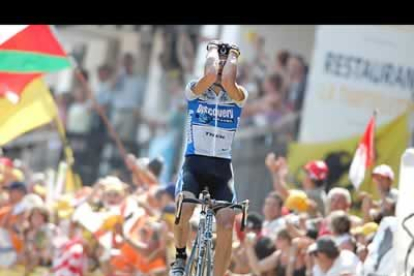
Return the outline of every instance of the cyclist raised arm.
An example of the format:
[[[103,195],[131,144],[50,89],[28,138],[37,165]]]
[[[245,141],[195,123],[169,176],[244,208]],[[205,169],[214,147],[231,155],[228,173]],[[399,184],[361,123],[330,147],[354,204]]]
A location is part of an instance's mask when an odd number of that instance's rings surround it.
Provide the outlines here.
[[[210,43],[207,49],[208,52],[206,58],[204,75],[196,82],[192,88],[192,93],[198,96],[205,92],[208,88],[212,86],[216,81],[219,69],[219,65],[220,61],[218,51],[218,45],[214,43]]]
[[[187,86],[185,94],[188,102],[187,123],[187,143],[184,162],[176,186],[176,195],[181,192],[187,197],[197,197],[203,189],[207,186],[213,199],[236,202],[236,198],[233,180],[233,170],[231,162],[231,147],[235,133],[239,125],[242,109],[247,98],[247,91],[236,83],[237,63],[239,52],[237,46],[215,41],[208,43],[204,75],[198,80],[190,82]],[[220,276],[224,275],[229,265],[232,247],[232,232],[235,214],[231,208],[223,208],[216,213],[217,244],[220,244],[220,250],[215,251],[214,262],[214,276]],[[192,204],[183,203],[180,223],[175,225],[174,234],[176,249],[176,259],[170,272],[170,276],[183,276],[186,262],[186,246],[189,233],[189,221],[195,208]]]
[[[224,66],[221,76],[219,73],[219,78],[221,77],[221,83],[223,87],[227,92],[231,99],[237,102],[241,102],[245,100],[247,96],[243,88],[238,85],[236,81],[237,71],[238,57],[240,53],[237,46],[230,46],[233,47],[229,51],[228,59]]]

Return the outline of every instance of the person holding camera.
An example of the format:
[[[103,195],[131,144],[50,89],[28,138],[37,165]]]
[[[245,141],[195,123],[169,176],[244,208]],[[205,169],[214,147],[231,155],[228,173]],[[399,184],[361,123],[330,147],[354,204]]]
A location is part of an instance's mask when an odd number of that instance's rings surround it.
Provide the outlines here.
[[[239,125],[242,109],[248,97],[247,90],[236,83],[237,66],[240,52],[237,46],[217,41],[212,41],[208,43],[204,75],[198,80],[189,82],[186,88],[185,95],[188,103],[187,120],[187,137],[185,155],[185,159],[176,184],[176,196],[182,191],[185,197],[197,197],[206,186],[212,197],[217,200],[236,202],[236,198],[233,180],[233,170],[231,160],[231,147],[235,133]],[[216,215],[217,244],[220,244],[220,250],[215,251],[214,262],[214,276],[223,276],[229,266],[232,248],[232,239],[235,214],[231,208],[225,208],[218,211]],[[176,250],[176,259],[170,271],[170,276],[183,276],[187,256],[186,247],[189,232],[189,221],[194,210],[194,204],[183,204],[181,219],[174,229],[174,235]]]

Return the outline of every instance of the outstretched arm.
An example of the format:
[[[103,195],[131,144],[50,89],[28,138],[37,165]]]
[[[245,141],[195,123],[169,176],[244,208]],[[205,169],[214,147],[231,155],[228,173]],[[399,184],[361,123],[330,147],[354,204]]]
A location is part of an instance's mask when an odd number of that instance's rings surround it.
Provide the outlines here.
[[[126,161],[129,170],[131,171],[133,180],[135,185],[140,186],[146,184],[150,186],[151,186],[158,183],[158,180],[154,174],[146,168],[142,168],[137,162],[137,161],[136,157],[132,154],[128,154]]]

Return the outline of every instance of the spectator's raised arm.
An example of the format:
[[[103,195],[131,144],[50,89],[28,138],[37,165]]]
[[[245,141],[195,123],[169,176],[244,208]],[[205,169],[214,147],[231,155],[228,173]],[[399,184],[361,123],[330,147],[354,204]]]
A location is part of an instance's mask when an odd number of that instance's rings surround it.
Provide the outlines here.
[[[128,168],[131,171],[133,180],[135,185],[140,186],[146,184],[150,186],[157,184],[158,184],[158,180],[156,176],[149,170],[148,169],[141,166],[140,165],[137,161],[136,157],[132,154],[128,154],[126,161]]]
[[[288,172],[287,164],[286,163],[286,159],[280,156],[277,160],[274,153],[269,153],[266,158],[265,163],[272,175],[273,181],[273,186],[276,191],[285,199],[289,196],[289,192],[287,188],[286,179]]]

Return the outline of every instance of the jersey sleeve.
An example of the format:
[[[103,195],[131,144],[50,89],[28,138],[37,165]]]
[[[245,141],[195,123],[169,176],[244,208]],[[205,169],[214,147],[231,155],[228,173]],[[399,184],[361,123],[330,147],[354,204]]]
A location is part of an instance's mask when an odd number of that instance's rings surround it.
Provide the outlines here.
[[[244,106],[246,102],[248,97],[248,93],[246,89],[242,86],[238,86],[241,91],[242,91],[244,95],[244,99],[240,101],[235,101],[235,102],[239,107],[243,107]]]
[[[192,90],[197,83],[197,80],[193,80],[188,83],[185,89],[185,96],[187,100],[191,101],[199,97],[199,95],[196,95]]]

